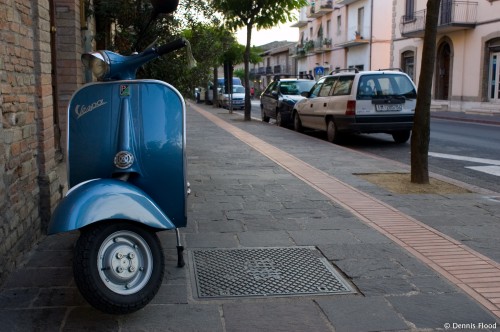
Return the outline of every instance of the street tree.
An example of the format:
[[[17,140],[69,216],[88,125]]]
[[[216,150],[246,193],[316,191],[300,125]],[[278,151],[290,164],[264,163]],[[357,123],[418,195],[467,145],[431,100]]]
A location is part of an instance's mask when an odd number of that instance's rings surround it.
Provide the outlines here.
[[[432,84],[435,65],[436,51],[436,43],[437,27],[441,0],[428,0],[427,5],[425,25],[425,32],[423,44],[422,60],[418,86],[418,92],[411,141],[411,183],[429,184],[428,155],[430,137],[430,113]]]
[[[244,57],[245,79],[244,78],[245,90],[245,104],[244,119],[250,121],[251,104],[250,97],[249,70],[251,47],[251,42],[252,30],[254,27],[258,29],[265,29],[270,28],[278,24],[288,22],[294,19],[294,11],[309,4],[307,0],[211,0],[213,7],[224,15],[225,21],[228,28],[234,31],[240,28],[246,28],[246,37],[247,35]]]

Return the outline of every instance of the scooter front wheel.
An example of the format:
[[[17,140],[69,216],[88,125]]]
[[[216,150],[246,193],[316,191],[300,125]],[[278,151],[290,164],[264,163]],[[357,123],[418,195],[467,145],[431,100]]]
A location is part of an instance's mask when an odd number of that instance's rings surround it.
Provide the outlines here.
[[[83,229],[75,247],[73,267],[75,281],[83,297],[94,307],[104,312],[114,314],[124,314],[133,312],[142,308],[151,301],[158,291],[164,277],[164,255],[158,238],[154,232],[149,230],[144,226],[130,222],[104,221],[89,226]]]

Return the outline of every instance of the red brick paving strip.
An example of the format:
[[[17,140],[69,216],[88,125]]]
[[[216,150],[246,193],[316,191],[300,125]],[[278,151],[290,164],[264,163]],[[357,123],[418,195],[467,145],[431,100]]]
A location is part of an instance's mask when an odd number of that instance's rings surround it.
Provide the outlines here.
[[[300,179],[352,213],[364,222],[389,238],[456,285],[499,318],[500,316],[500,264],[475,251],[450,237],[430,227],[365,193],[302,161],[266,142],[230,124],[216,116],[190,103],[192,108],[217,125],[264,155]]]

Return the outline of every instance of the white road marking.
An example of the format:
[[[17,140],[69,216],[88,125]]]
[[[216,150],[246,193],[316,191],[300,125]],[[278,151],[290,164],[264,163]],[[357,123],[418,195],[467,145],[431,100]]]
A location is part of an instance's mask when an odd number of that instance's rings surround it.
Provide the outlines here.
[[[471,162],[484,164],[495,165],[500,166],[500,160],[485,159],[483,158],[467,157],[465,156],[446,154],[429,152],[428,155],[434,157],[448,159],[464,161],[468,161]]]
[[[469,166],[471,167],[466,167],[466,168],[482,172],[490,174],[497,176],[500,176],[500,166]]]
[[[466,166],[465,168],[471,169],[477,171],[478,171],[496,176],[500,176],[500,160],[497,160],[481,158],[470,157],[457,155],[446,154],[430,152],[427,154],[432,157],[455,160],[463,161],[489,165],[487,166]]]

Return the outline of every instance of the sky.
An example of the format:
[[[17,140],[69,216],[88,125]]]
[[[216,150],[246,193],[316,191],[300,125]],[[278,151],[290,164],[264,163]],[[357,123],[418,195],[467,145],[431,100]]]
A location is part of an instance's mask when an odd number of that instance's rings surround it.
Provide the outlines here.
[[[257,31],[255,28],[252,32],[252,36],[251,41],[252,46],[258,46],[269,43],[275,41],[298,41],[299,33],[299,29],[297,28],[289,27],[294,22],[290,22],[267,30],[261,30]],[[242,45],[246,45],[246,28],[242,30],[239,30],[236,34],[237,41]]]

